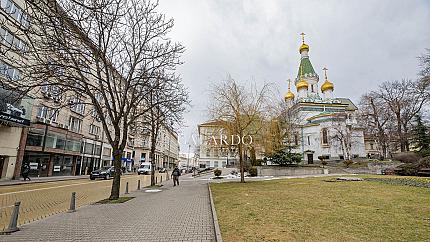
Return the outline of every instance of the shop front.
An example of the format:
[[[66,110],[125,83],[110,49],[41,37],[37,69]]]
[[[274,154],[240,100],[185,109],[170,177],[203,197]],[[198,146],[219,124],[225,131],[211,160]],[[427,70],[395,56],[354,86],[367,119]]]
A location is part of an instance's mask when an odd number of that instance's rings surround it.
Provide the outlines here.
[[[67,130],[55,127],[45,124],[33,124],[28,132],[25,151],[24,155],[23,164],[28,164],[30,167],[30,176],[33,177],[60,176],[65,176],[76,175],[77,162],[78,160],[81,148],[81,135],[70,132]]]

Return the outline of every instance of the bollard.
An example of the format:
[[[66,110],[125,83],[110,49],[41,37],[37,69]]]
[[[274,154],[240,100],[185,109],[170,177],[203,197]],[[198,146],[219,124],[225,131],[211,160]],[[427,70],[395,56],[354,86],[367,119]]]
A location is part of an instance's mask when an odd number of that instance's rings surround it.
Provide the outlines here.
[[[9,227],[3,232],[6,233],[11,233],[15,232],[19,230],[17,226],[18,217],[19,213],[20,201],[16,201],[18,202],[15,202],[14,207],[11,218],[9,225]]]
[[[141,189],[140,180],[138,180],[137,190],[140,190]]]
[[[129,183],[128,182],[126,183],[125,194],[129,194]]]
[[[70,207],[68,211],[68,213],[71,213],[76,211],[76,192],[72,192],[71,200],[70,203]]]

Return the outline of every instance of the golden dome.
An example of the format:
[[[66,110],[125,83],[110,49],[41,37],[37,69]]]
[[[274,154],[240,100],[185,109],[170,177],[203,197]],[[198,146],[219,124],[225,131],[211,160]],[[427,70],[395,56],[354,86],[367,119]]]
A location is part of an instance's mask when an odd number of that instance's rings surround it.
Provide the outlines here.
[[[306,81],[303,79],[301,79],[296,85],[297,90],[298,90],[302,88],[308,89],[308,85],[307,81]]]
[[[293,93],[289,90],[285,96],[285,98],[284,96],[285,100],[293,100],[295,97],[294,93]]]
[[[309,46],[307,44],[303,43],[302,44],[299,49],[299,53],[303,53],[301,52],[305,50],[308,51],[309,51]]]
[[[332,90],[332,91],[334,90],[334,86],[333,83],[329,82],[331,81],[326,80],[321,87],[321,91],[324,92],[327,90]]]

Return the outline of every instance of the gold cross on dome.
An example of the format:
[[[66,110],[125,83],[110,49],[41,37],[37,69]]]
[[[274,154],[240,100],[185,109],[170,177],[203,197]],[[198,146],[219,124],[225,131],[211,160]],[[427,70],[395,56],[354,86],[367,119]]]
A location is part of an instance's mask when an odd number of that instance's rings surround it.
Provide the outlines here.
[[[305,33],[302,32],[300,35],[302,36],[302,41],[304,44],[304,39]]]
[[[329,70],[325,67],[323,68],[325,75],[325,79],[327,79],[327,70]]]
[[[290,81],[290,79],[286,80],[288,81],[288,90],[290,90],[291,79]]]

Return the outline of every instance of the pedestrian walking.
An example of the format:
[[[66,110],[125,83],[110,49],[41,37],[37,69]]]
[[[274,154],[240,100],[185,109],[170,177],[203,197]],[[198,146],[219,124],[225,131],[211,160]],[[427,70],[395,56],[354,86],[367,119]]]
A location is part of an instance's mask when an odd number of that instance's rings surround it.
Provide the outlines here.
[[[176,165],[174,169],[172,172],[172,174],[174,186],[176,186],[176,183],[179,187],[179,181],[180,171]]]
[[[25,182],[28,179],[30,182],[31,180],[29,176],[30,171],[30,167],[28,163],[25,163],[23,167],[22,174],[22,175],[24,179]]]

